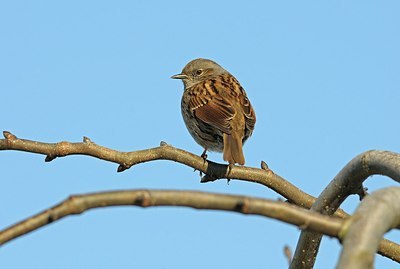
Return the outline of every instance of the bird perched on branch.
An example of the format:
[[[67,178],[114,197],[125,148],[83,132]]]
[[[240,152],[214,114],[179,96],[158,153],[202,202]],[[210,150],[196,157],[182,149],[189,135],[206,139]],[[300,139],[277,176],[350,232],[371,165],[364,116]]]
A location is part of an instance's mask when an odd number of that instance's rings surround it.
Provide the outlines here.
[[[244,143],[252,134],[256,120],[255,112],[244,90],[236,78],[214,61],[206,59],[196,59],[189,62],[183,69],[181,73],[173,76],[170,78],[182,80],[184,85],[184,91],[181,103],[181,110],[184,121],[189,132],[196,142],[204,148],[202,157],[206,159],[206,151],[212,151],[223,152],[223,159],[231,165],[237,164],[244,165],[245,161],[242,147]]]

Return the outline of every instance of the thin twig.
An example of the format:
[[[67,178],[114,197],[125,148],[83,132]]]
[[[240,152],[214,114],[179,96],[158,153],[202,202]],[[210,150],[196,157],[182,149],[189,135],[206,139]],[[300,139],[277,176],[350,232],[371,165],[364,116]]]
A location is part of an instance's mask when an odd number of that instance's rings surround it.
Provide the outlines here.
[[[290,266],[292,259],[292,253],[291,248],[287,245],[285,245],[284,248],[284,254],[288,262],[289,266]]]

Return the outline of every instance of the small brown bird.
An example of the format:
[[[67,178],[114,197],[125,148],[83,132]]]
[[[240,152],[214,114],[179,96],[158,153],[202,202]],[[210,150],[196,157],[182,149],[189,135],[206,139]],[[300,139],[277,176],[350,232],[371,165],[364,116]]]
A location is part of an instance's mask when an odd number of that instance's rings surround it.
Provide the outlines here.
[[[241,86],[235,77],[215,62],[207,59],[196,59],[189,62],[183,69],[181,73],[170,77],[176,79],[182,79],[184,86],[184,91],[181,103],[181,110],[186,127],[196,142],[205,149],[201,157],[206,158],[206,150],[212,151],[223,152],[223,159],[231,165],[236,164],[244,165],[245,161],[242,148],[243,144],[252,134],[255,125],[256,119],[255,113],[245,91]]]

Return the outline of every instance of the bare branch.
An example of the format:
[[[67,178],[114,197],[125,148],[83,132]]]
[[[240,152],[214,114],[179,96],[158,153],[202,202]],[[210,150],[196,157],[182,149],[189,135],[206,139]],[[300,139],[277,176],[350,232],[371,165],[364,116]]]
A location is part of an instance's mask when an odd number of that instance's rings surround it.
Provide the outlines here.
[[[362,184],[368,177],[375,174],[384,175],[389,177],[396,181],[400,182],[400,154],[386,151],[377,151],[368,151],[357,156],[348,163],[329,184],[317,199],[311,208],[311,210],[328,215],[332,215],[344,200],[351,194],[359,194],[364,192]],[[292,263],[290,268],[313,268],[313,267],[322,236],[321,234],[305,231],[303,231],[300,236],[293,259]],[[382,244],[379,249],[379,253],[400,263],[398,256],[398,251],[393,251],[388,242]]]
[[[315,200],[314,197],[304,192],[283,178],[273,172],[263,164],[264,169],[260,169],[241,166],[235,166],[228,172],[228,165],[220,164],[210,161],[206,161],[201,157],[180,149],[172,147],[164,142],[160,143],[160,147],[150,149],[127,152],[122,152],[97,145],[88,138],[84,137],[83,142],[77,143],[64,142],[54,143],[46,143],[22,139],[20,139],[5,130],[3,133],[6,139],[0,139],[0,150],[15,150],[41,154],[46,155],[46,161],[51,161],[58,157],[62,157],[70,155],[85,155],[90,156],[119,164],[118,171],[120,172],[140,163],[156,160],[171,160],[186,165],[202,172],[209,176],[208,181],[203,178],[202,183],[224,178],[231,179],[237,179],[261,184],[275,191],[293,203],[309,209]],[[340,210],[335,214],[340,217],[345,217],[349,215]]]
[[[320,232],[330,236],[337,237],[343,223],[342,219],[322,215],[288,203],[281,202],[235,195],[214,194],[210,193],[189,191],[168,191],[146,190],[133,190],[131,191],[119,191],[105,192],[71,196],[64,201],[38,214],[0,231],[0,245],[4,244],[9,241],[60,219],[66,216],[76,214],[80,214],[89,209],[102,207],[119,206],[138,206],[142,207],[159,206],[179,206],[190,207],[198,209],[207,209],[231,211],[245,214],[260,215],[276,219],[296,225],[303,229],[307,229]]]
[[[345,221],[346,223],[343,227],[340,236],[343,240],[343,247],[337,268],[340,269],[350,268],[355,269],[366,269],[373,268],[374,257],[384,233],[400,224],[400,187],[392,187],[377,191],[368,196],[361,202],[354,215]]]
[[[41,154],[46,155],[46,161],[50,161],[56,158],[71,155],[85,155],[90,156],[119,164],[118,171],[120,172],[140,163],[156,160],[171,160],[189,166],[204,173],[208,176],[203,178],[202,182],[212,181],[223,178],[242,180],[261,184],[275,191],[287,199],[289,202],[305,208],[310,208],[316,199],[312,196],[304,192],[286,180],[275,173],[263,161],[261,164],[262,169],[239,166],[233,166],[228,175],[228,166],[210,161],[206,161],[201,157],[180,149],[175,148],[163,142],[160,143],[160,147],[150,149],[127,152],[122,152],[97,145],[85,136],[82,143],[61,142],[57,143],[46,143],[22,139],[18,138],[9,132],[5,131],[3,133],[5,139],[0,139],[0,150],[15,150]],[[383,239],[379,253],[400,263],[400,246],[388,240]],[[349,216],[343,210],[337,209],[334,215],[343,218]],[[296,253],[293,260],[296,261]]]

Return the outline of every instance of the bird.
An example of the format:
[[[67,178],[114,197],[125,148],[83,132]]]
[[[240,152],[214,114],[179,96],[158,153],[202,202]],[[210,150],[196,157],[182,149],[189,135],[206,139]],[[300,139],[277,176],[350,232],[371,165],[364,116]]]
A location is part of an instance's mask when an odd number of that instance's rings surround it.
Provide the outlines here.
[[[244,165],[245,161],[243,150],[243,145],[252,134],[255,126],[256,120],[255,112],[249,100],[245,91],[236,78],[226,70],[214,61],[207,59],[199,58],[193,60],[186,64],[181,73],[172,76],[171,78],[183,80],[184,90],[181,101],[181,112],[186,126],[189,132],[196,142],[205,149],[201,156],[206,160],[208,151],[223,152],[223,160],[228,162],[230,166],[235,164]]]

